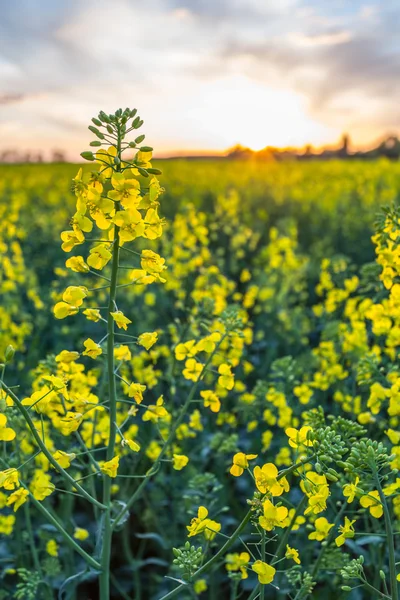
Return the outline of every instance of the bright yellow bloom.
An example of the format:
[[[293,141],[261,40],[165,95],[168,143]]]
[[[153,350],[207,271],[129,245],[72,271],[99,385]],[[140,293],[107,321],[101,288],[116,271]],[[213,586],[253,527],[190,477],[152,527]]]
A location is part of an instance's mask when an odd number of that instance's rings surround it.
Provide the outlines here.
[[[56,303],[54,307],[54,316],[58,319],[63,319],[67,317],[67,316],[71,316],[77,314],[79,311],[78,307],[76,307],[65,302],[61,301],[57,303]]]
[[[175,356],[178,361],[181,361],[193,357],[196,353],[195,340],[190,340],[186,342],[178,344],[175,349]]]
[[[101,347],[95,342],[90,338],[89,338],[84,341],[84,345],[85,349],[83,353],[82,352],[83,355],[91,357],[93,359],[95,359],[103,353],[103,351]]]
[[[185,455],[173,454],[173,467],[174,469],[179,471],[183,469],[188,463],[189,462],[189,458]]]
[[[275,568],[260,560],[256,560],[252,566],[252,569],[258,576],[259,583],[263,584],[263,585],[271,583],[273,580],[276,572]]]
[[[157,341],[158,337],[158,333],[157,332],[153,332],[151,333],[147,332],[140,335],[139,335],[137,343],[142,346],[147,350],[149,350]]]
[[[220,399],[218,397],[213,391],[209,390],[204,390],[200,392],[200,396],[204,399],[204,407],[209,407],[212,412],[219,412],[221,405]]]
[[[299,430],[292,428],[288,428],[284,431],[289,438],[289,445],[294,448],[297,448],[302,445],[308,446],[312,446],[313,444],[311,440],[307,439],[309,432],[313,430],[308,426],[304,426]]]
[[[73,230],[63,231],[61,234],[61,238],[64,243],[60,246],[64,252],[69,252],[77,245],[82,244],[85,240],[83,233],[77,227]]]
[[[42,501],[48,496],[52,494],[55,489],[55,485],[51,481],[50,476],[46,473],[40,470],[36,470],[33,478],[31,482],[29,487],[30,491],[36,500]]]
[[[161,273],[168,267],[165,264],[165,259],[161,257],[156,253],[151,250],[142,250],[141,257],[141,268],[163,283],[167,280],[161,277]]]
[[[156,422],[160,419],[167,417],[168,413],[163,404],[164,403],[163,396],[160,396],[157,400],[156,405],[149,405],[142,418],[143,421],[149,421]]]
[[[283,506],[276,507],[268,498],[263,504],[263,516],[259,516],[259,523],[261,527],[267,531],[271,531],[275,527],[283,527],[285,519],[288,515],[288,509]]]
[[[75,460],[76,454],[72,453],[67,453],[60,450],[56,450],[53,454],[53,457],[63,469],[70,467],[71,461]]]
[[[205,579],[198,579],[193,585],[193,589],[196,594],[200,594],[205,591],[207,591],[208,587]]]
[[[348,498],[346,502],[351,503],[354,501],[355,496],[357,492],[357,488],[359,481],[359,477],[357,476],[354,482],[355,483],[347,484],[343,487],[343,495]]]
[[[79,427],[82,420],[83,416],[82,414],[78,412],[68,411],[65,416],[61,417],[59,420],[59,426],[60,430],[63,435],[67,436],[76,431]]]
[[[256,466],[253,472],[257,489],[264,494],[269,493],[273,496],[280,496],[285,491],[289,491],[289,486],[285,477],[280,481],[277,480],[278,474],[278,469],[273,463],[266,463],[262,467]]]
[[[123,328],[121,329],[127,330],[127,325],[133,322],[120,311],[116,311],[118,312],[112,312],[110,313],[118,327],[119,328]]]
[[[85,262],[83,257],[81,256],[76,256],[70,258],[66,260],[65,266],[75,272],[81,272],[85,273],[89,271],[89,267]]]
[[[81,541],[85,541],[89,536],[89,532],[86,529],[82,528],[76,527],[73,536],[74,538]]]
[[[3,471],[0,471],[0,489],[3,488],[7,490],[13,490],[19,487],[20,485],[19,481],[18,470],[14,468],[9,468]]]
[[[232,475],[237,477],[242,475],[245,469],[249,468],[249,462],[247,461],[257,458],[257,455],[251,454],[247,455],[241,452],[234,454],[233,460],[233,464],[230,470],[230,472]]]
[[[203,533],[206,539],[210,540],[214,539],[216,533],[220,531],[222,525],[208,518],[208,511],[204,506],[200,506],[198,510],[198,516],[192,519],[190,524],[187,528],[189,532],[188,537],[191,537]]]
[[[140,450],[140,445],[136,442],[133,440],[132,440],[125,438],[122,443],[122,445],[127,445],[130,449],[131,451],[135,452],[139,452]]]
[[[224,363],[219,366],[218,370],[219,376],[218,380],[218,384],[225,389],[229,390],[233,389],[234,385],[234,376],[231,371],[231,367]]]
[[[247,570],[247,566],[250,561],[250,554],[246,552],[239,553],[226,554],[226,570],[230,572],[240,571],[242,580],[248,578]]]
[[[53,557],[57,557],[58,555],[58,545],[56,541],[57,540],[52,539],[48,541],[46,545],[46,551],[49,555]]]
[[[28,495],[29,497],[29,491],[24,488],[21,487],[16,490],[8,497],[6,505],[10,506],[14,505],[13,509],[15,513],[16,512],[22,504],[23,505],[27,500]]]
[[[340,535],[335,539],[335,542],[338,547],[342,546],[345,542],[346,539],[354,538],[355,534],[353,524],[357,521],[355,520],[350,521],[347,516],[346,518],[345,516],[345,522],[343,526],[339,526]]]
[[[330,531],[334,525],[329,523],[325,517],[318,517],[314,523],[315,531],[311,532],[308,537],[310,540],[314,539],[318,541],[322,541],[328,537]]]
[[[87,264],[91,267],[97,270],[102,270],[108,263],[112,257],[112,253],[108,250],[104,244],[99,244],[89,250],[90,253],[87,259]]]
[[[380,518],[383,514],[383,508],[382,504],[380,500],[379,492],[376,490],[374,490],[365,495],[360,498],[360,502],[361,506],[365,508],[369,508],[370,514],[376,518]]]
[[[139,404],[142,402],[143,398],[143,393],[146,389],[146,385],[144,385],[137,383],[131,383],[129,387],[128,393],[129,397],[133,397],[135,401]]]
[[[111,460],[107,461],[101,463],[100,468],[101,472],[111,478],[115,478],[117,475],[117,473],[119,465],[119,456],[114,456]]]
[[[127,361],[131,360],[132,356],[129,347],[125,345],[122,345],[115,348],[114,349],[114,356],[117,360],[122,361]]]
[[[285,557],[289,559],[291,559],[297,564],[301,564],[301,562],[299,556],[298,550],[294,548],[292,548],[288,545],[286,545],[286,550]]]
[[[16,435],[15,431],[11,428],[7,426],[7,417],[4,413],[0,413],[0,441],[11,441],[15,439]]]
[[[83,312],[87,319],[94,322],[98,322],[100,320],[101,316],[100,311],[97,309],[85,309]]]
[[[192,381],[197,382],[203,370],[203,364],[199,363],[193,358],[189,358],[185,363],[185,368],[182,373],[185,378]]]

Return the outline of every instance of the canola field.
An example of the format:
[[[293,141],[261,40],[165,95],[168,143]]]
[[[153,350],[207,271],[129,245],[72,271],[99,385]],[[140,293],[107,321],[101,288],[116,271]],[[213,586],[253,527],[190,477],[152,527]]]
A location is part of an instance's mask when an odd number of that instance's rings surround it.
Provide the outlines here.
[[[98,153],[101,162],[82,165],[0,165],[0,441],[0,599],[132,599],[328,599],[398,598],[400,511],[400,421],[400,219],[400,165],[388,162],[265,163],[195,160],[152,161],[146,146],[131,164],[118,161],[121,143]],[[110,125],[117,139],[123,129],[117,112]]]

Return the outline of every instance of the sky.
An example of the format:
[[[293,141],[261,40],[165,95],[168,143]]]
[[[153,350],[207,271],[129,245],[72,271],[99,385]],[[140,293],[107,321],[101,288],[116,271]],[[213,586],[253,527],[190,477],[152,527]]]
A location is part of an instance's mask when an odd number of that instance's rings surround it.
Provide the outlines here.
[[[99,110],[113,112],[119,107],[137,108],[145,123],[146,143],[154,147],[158,155],[171,155],[179,153],[220,152],[238,143],[258,150],[266,146],[302,146],[307,143],[319,146],[337,141],[343,132],[349,133],[354,147],[369,146],[384,135],[400,133],[400,39],[398,35],[400,4],[397,0],[365,1],[355,0],[152,0],[0,0],[0,149],[40,150],[47,154],[53,149],[63,149],[71,160],[77,159],[92,138],[86,127]]]

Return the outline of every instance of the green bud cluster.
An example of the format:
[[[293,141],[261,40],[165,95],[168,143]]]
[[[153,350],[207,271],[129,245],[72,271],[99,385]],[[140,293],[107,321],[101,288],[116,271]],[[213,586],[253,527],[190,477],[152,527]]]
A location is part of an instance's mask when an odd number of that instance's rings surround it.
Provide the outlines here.
[[[329,464],[335,461],[340,461],[345,454],[347,453],[348,449],[347,445],[342,438],[340,434],[335,431],[331,426],[328,426],[311,432],[310,438],[313,442],[313,448],[317,456],[317,463]],[[333,475],[336,477],[336,473]]]
[[[352,445],[349,455],[344,463],[343,467],[345,472],[349,473],[353,476],[361,476],[372,475],[384,469],[390,469],[390,463],[394,458],[394,456],[389,456],[386,448],[383,443],[367,439],[361,439]]]
[[[238,445],[239,439],[239,435],[235,433],[230,435],[223,432],[218,432],[210,439],[210,448],[215,452],[219,454],[232,454],[237,452]]]
[[[239,307],[235,305],[230,305],[223,311],[221,315],[221,319],[224,324],[229,332],[233,332],[238,333],[243,329],[243,321],[239,314]]]
[[[343,580],[347,581],[351,579],[361,579],[364,574],[363,568],[364,560],[364,556],[360,555],[357,559],[353,559],[352,561],[342,568],[340,572]]]
[[[305,598],[312,593],[316,582],[313,579],[312,575],[306,571],[301,572],[298,568],[295,567],[285,572],[287,578],[289,582],[297,591],[296,597],[301,598]]]
[[[313,431],[321,428],[325,427],[326,423],[324,412],[322,406],[317,406],[319,407],[314,408],[303,413],[304,424],[311,427]]]
[[[124,142],[126,134],[141,127],[144,122],[137,114],[137,109],[125,108],[125,111],[120,108],[113,114],[107,114],[103,111],[99,111],[98,117],[92,117],[92,124],[87,128],[98,138],[91,141],[89,145],[92,147],[109,146],[116,145],[117,140]],[[134,160],[126,163],[127,165],[136,168],[142,176],[147,178],[150,175],[157,175],[161,174],[161,170],[150,167],[146,167],[146,163],[141,162],[137,154]],[[136,136],[135,140],[123,145],[122,150],[131,149],[136,149],[143,152],[150,152],[154,149],[148,145],[143,146],[141,145],[145,138],[144,134]],[[88,161],[95,161],[96,157],[92,151],[85,151],[80,154],[82,158]],[[114,156],[114,165],[118,167],[121,163],[119,156]]]
[[[182,549],[177,548],[173,548],[173,553],[175,557],[173,564],[177,566],[183,573],[183,576],[190,579],[192,575],[199,567],[201,563],[203,552],[201,547],[196,548],[195,546],[191,545],[189,541],[187,541]]]

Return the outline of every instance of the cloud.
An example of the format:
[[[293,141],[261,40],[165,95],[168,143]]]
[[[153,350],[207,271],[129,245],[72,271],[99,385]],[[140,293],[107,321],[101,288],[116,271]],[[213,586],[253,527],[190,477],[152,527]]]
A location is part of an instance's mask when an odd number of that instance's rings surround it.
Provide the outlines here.
[[[310,123],[310,137],[315,131],[338,132],[343,128],[353,128],[360,140],[367,135],[375,135],[383,129],[399,128],[397,105],[400,89],[400,51],[396,27],[400,14],[400,7],[394,2],[380,3],[303,0],[170,0],[147,0],[144,4],[131,0],[58,0],[18,0],[3,6],[1,24],[0,77],[1,85],[0,146],[5,147],[11,137],[18,144],[67,145],[75,153],[87,137],[83,132],[87,121],[101,108],[110,111],[121,105],[144,107],[153,141],[166,148],[206,146],[205,134],[210,136],[209,146],[213,144],[212,132],[203,126],[206,121],[215,123],[214,114],[223,115],[225,103],[235,98],[250,99],[253,92],[262,98],[296,96],[287,105],[297,119],[299,105],[303,107],[305,123]],[[220,144],[234,142],[233,133],[222,131],[214,136]]]

